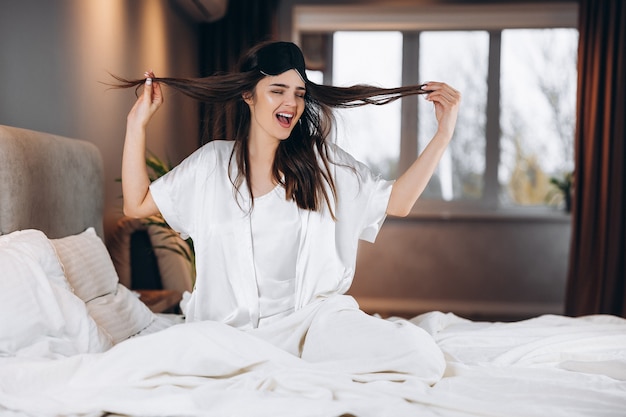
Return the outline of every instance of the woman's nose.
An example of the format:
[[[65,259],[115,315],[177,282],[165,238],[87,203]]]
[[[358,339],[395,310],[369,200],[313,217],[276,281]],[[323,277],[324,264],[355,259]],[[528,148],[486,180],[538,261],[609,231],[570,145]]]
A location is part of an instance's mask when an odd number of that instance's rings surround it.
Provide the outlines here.
[[[290,106],[295,106],[297,98],[295,93],[289,93],[284,95],[285,100],[285,104],[292,105]]]

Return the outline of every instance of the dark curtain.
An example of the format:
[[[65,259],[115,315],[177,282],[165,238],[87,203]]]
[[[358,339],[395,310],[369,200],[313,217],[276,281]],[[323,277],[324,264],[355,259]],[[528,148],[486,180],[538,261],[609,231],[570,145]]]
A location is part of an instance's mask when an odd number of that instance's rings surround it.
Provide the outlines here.
[[[566,314],[576,316],[591,314],[612,314],[626,317],[626,275],[625,266],[626,206],[625,202],[626,186],[625,152],[626,81],[626,3],[621,0],[580,0],[577,118],[575,145],[574,201],[572,215],[572,234],[566,302]]]
[[[223,72],[233,70],[241,54],[260,41],[273,40],[277,36],[276,19],[278,0],[229,0],[227,12],[223,18],[216,22],[202,24],[199,29],[200,35],[200,76],[208,76],[217,72]],[[201,110],[201,131],[204,133],[200,143],[215,139],[232,139],[234,127],[226,124],[227,116],[231,110],[216,106],[202,105]]]

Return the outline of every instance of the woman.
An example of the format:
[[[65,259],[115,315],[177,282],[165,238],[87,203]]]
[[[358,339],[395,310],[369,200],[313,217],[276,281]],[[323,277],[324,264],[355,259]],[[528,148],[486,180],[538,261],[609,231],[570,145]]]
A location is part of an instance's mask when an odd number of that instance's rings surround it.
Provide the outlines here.
[[[344,295],[353,280],[358,238],[373,241],[386,216],[406,216],[424,189],[453,134],[461,95],[447,84],[431,82],[422,85],[388,89],[369,86],[338,87],[318,85],[306,79],[304,56],[295,44],[287,42],[262,43],[243,57],[238,72],[199,79],[156,78],[152,72],[146,73],[145,86],[128,116],[122,167],[122,178],[125,215],[142,218],[161,213],[169,224],[183,236],[192,236],[196,253],[196,288],[182,307],[187,321],[212,320],[240,328],[312,362],[341,363],[353,372],[381,372],[382,357],[419,356],[420,350],[439,351],[431,340],[405,321],[390,322],[365,315],[352,298]],[[423,94],[434,106],[439,129],[419,158],[395,181],[384,181],[327,139],[333,125],[332,108],[385,103],[413,94]],[[229,108],[234,112],[235,136],[232,140],[213,140],[200,148],[169,173],[151,184],[145,167],[146,125],[163,102],[161,84],[166,84],[194,98]],[[428,370],[409,361],[393,372],[418,374],[432,382],[443,373],[443,358],[427,366]],[[140,86],[145,80],[120,80],[122,87]]]

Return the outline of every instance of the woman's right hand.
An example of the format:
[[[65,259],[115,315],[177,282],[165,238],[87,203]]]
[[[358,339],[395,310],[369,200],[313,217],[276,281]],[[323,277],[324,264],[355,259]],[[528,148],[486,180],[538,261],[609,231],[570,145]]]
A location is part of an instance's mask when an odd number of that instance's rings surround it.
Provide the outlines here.
[[[156,112],[163,102],[163,97],[161,88],[159,82],[153,82],[154,73],[151,71],[145,73],[146,79],[142,93],[138,98],[128,115],[127,119],[128,127],[131,128],[145,128],[153,115]]]
[[[122,187],[124,202],[123,208],[125,215],[137,218],[144,218],[158,213],[158,208],[153,200],[149,189],[150,181],[146,165],[145,145],[146,141],[146,126],[151,118],[163,102],[163,97],[159,83],[151,82],[155,74],[151,71],[145,73],[146,79],[143,91],[127,116],[127,126],[122,159]]]

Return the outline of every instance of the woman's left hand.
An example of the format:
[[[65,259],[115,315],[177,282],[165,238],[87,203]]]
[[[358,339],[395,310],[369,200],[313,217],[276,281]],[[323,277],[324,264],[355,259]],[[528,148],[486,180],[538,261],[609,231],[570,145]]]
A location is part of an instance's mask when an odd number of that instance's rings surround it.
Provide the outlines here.
[[[453,135],[457,119],[461,97],[459,92],[445,83],[435,82],[424,83],[423,89],[430,91],[424,98],[433,103],[438,124],[438,128],[436,133],[417,159],[394,183],[387,208],[387,214],[394,216],[405,216],[409,214],[413,206],[426,187]]]
[[[427,82],[423,88],[430,91],[424,98],[434,104],[435,114],[438,124],[438,133],[445,135],[450,140],[454,131],[457,119],[461,96],[460,92],[445,83],[437,82]]]

